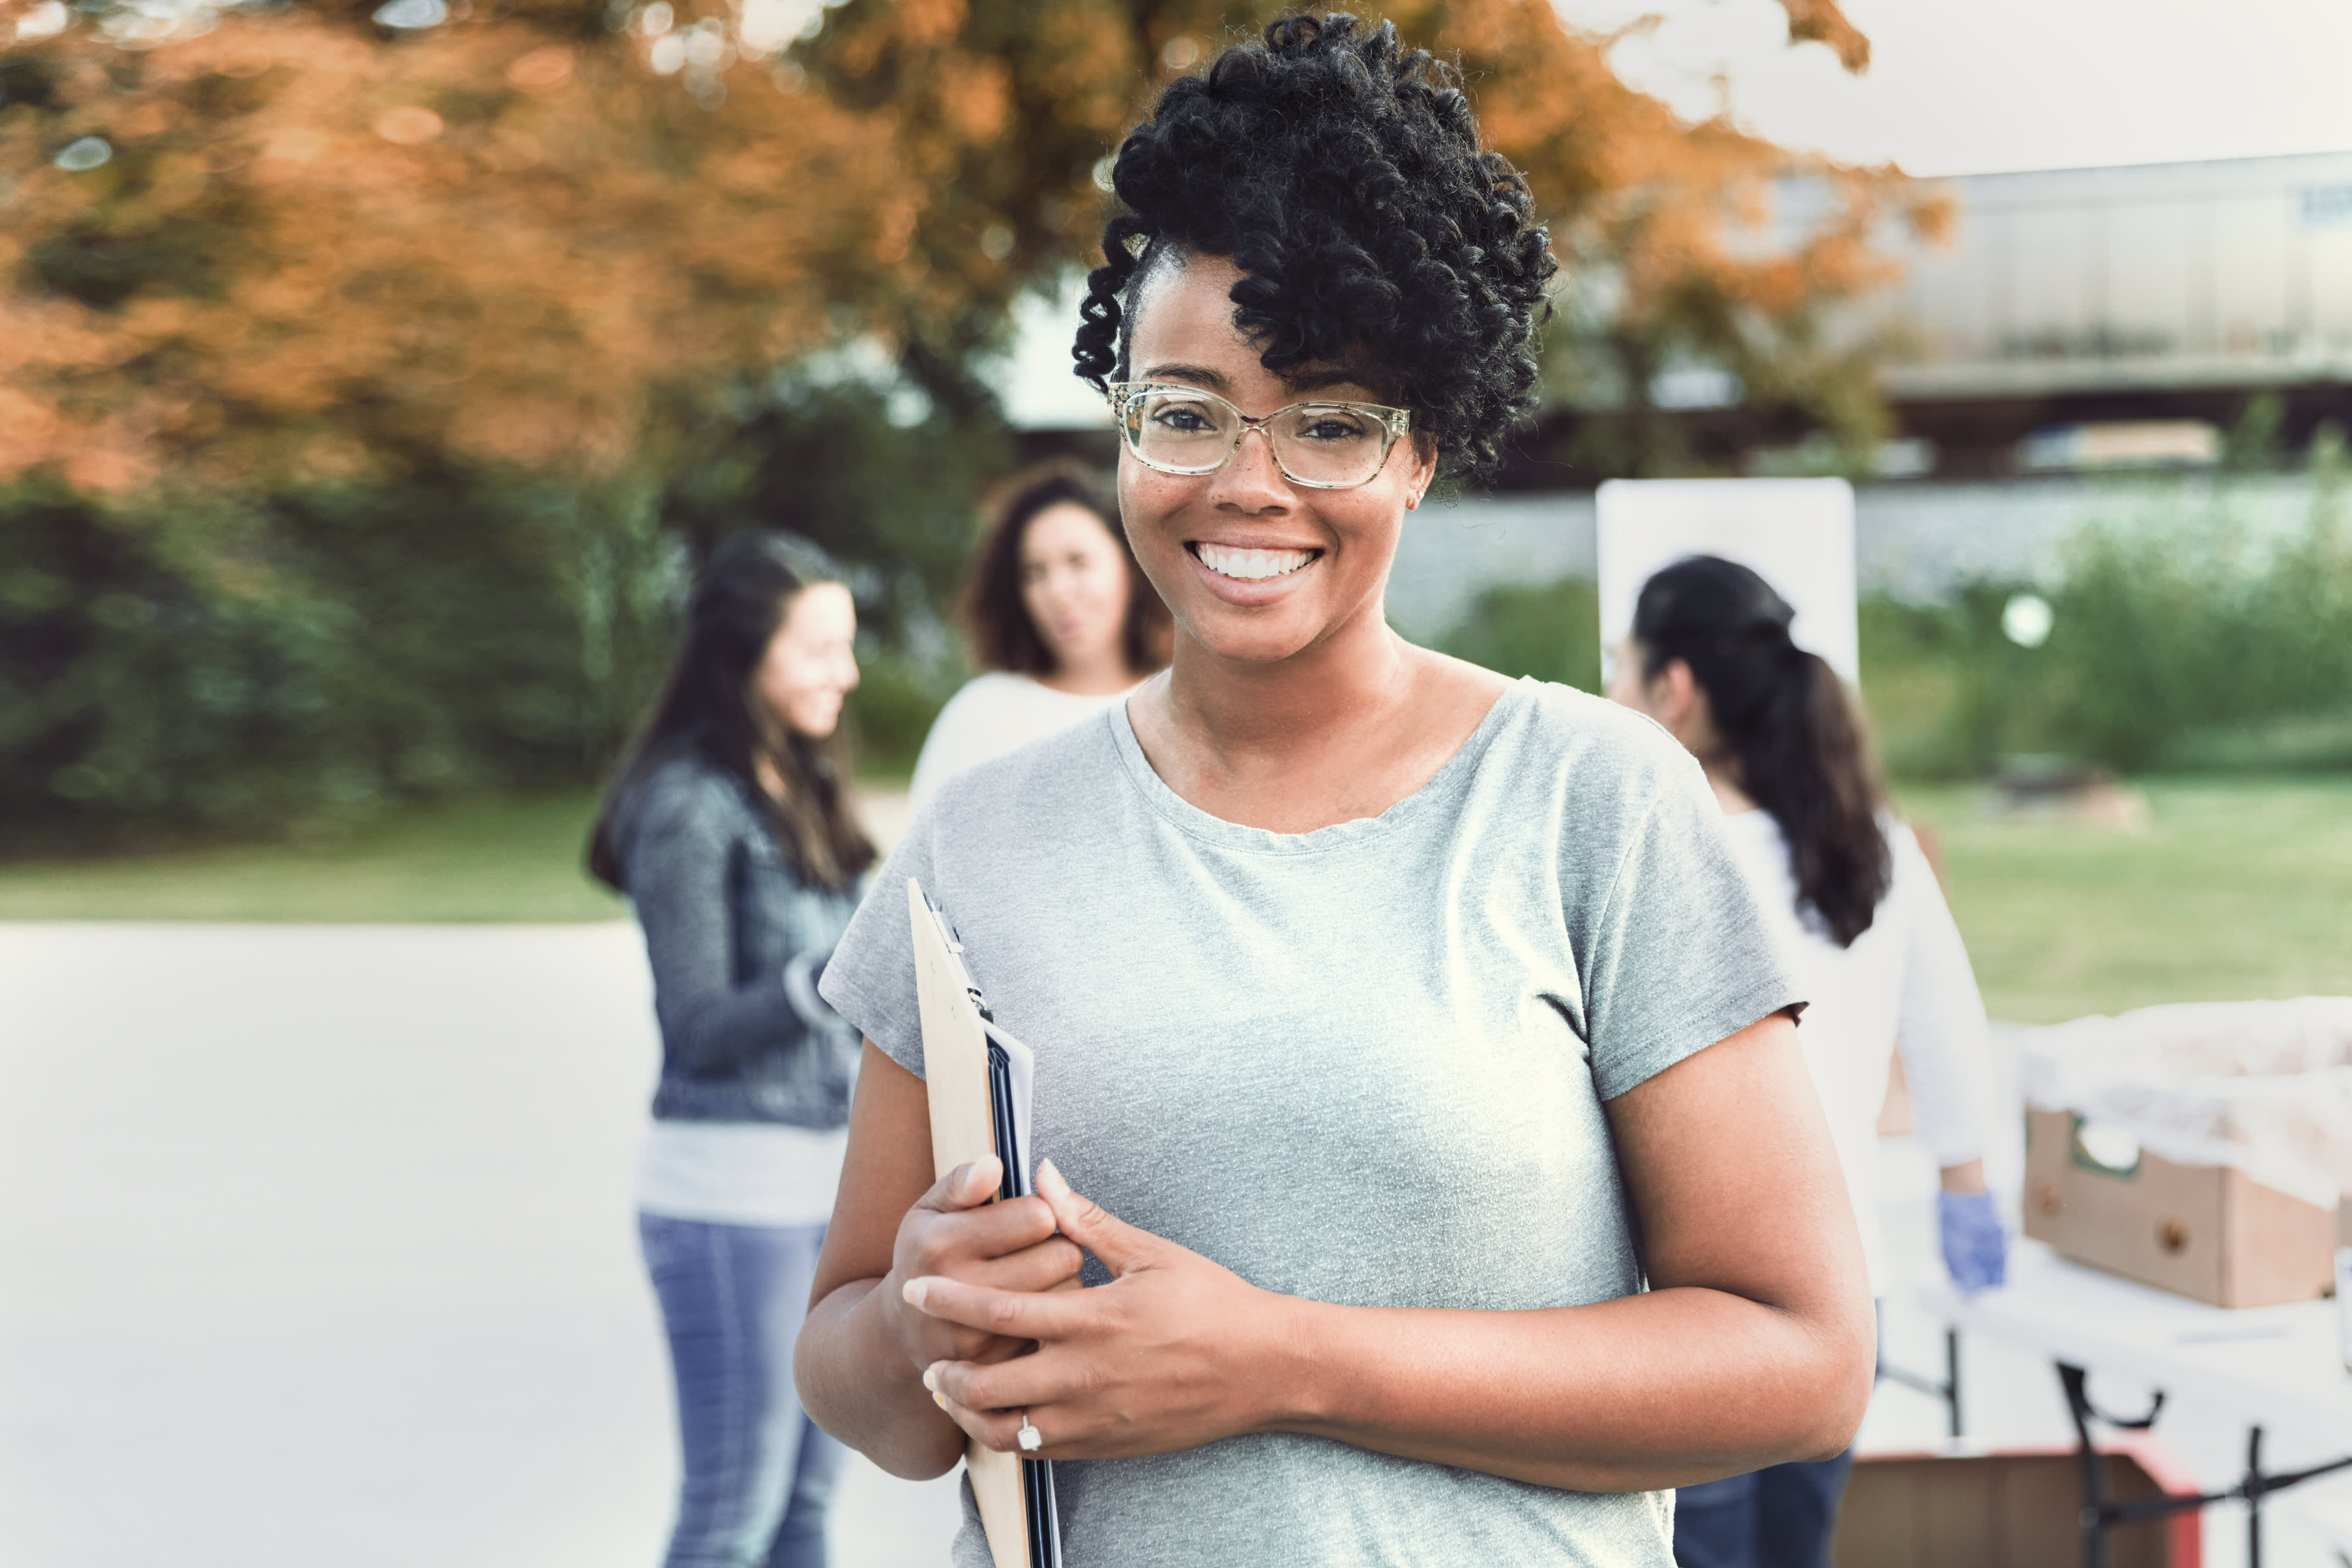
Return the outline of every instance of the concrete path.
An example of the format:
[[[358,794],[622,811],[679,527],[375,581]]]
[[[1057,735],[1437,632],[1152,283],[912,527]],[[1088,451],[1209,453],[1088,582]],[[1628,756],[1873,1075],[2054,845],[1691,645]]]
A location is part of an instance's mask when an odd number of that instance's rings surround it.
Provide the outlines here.
[[[676,1477],[667,1376],[629,1204],[632,1159],[656,1057],[644,963],[633,927],[0,926],[0,1564],[20,1568],[645,1568],[657,1561]],[[901,1484],[861,1462],[841,1498],[838,1561],[875,1568],[940,1564],[957,1516],[950,1484]]]
[[[632,1157],[656,1059],[643,958],[633,929],[621,925],[416,928],[0,925],[0,1568],[647,1568],[657,1560],[675,1480],[668,1390],[654,1309],[636,1257],[629,1195]],[[949,1483],[900,1484],[859,1462],[835,1512],[836,1562],[856,1568],[942,1564],[957,1511]],[[1968,1362],[1972,1434],[1993,1444],[2063,1441],[2064,1419],[2048,1368],[1980,1345]],[[2242,1436],[2193,1409],[2172,1406],[2158,1430],[2209,1483],[2231,1480]],[[1916,1267],[1928,1262],[1925,1160],[1900,1144],[1889,1148],[1896,1249]],[[1864,1435],[1866,1448],[1925,1447],[1940,1436],[1940,1407],[1913,1394],[1883,1389]],[[2274,1504],[2271,1568],[2334,1568],[2338,1559],[2302,1518],[2314,1500]],[[1938,1342],[1897,1303],[1888,1328],[1896,1354],[1931,1369]],[[2242,1563],[2237,1511],[2214,1511],[2207,1568]],[[2105,1404],[2129,1406],[2136,1390],[2100,1387]]]

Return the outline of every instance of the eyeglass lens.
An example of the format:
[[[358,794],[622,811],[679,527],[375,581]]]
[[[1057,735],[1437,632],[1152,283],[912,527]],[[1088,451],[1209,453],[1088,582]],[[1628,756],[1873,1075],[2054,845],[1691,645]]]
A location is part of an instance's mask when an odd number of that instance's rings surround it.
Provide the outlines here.
[[[1355,485],[1368,481],[1378,472],[1386,455],[1386,428],[1379,419],[1339,404],[1303,404],[1280,412],[1265,428],[1277,463],[1291,478],[1310,484]],[[1234,410],[1215,398],[1178,389],[1151,389],[1138,392],[1127,404],[1125,425],[1129,444],[1144,462],[1163,468],[1204,474],[1221,465],[1234,448],[1241,423]]]

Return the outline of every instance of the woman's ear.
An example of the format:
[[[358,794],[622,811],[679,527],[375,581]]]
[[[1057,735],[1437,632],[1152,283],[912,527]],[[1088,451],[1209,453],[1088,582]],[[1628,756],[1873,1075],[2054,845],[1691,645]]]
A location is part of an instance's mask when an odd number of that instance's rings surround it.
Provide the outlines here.
[[[1438,461],[1436,442],[1417,432],[1409,435],[1413,461],[1407,477],[1407,507],[1409,510],[1417,508],[1434,480]]]
[[[1671,659],[1651,678],[1649,695],[1653,715],[1670,734],[1692,749],[1697,730],[1706,726],[1705,697],[1689,664],[1681,658]]]

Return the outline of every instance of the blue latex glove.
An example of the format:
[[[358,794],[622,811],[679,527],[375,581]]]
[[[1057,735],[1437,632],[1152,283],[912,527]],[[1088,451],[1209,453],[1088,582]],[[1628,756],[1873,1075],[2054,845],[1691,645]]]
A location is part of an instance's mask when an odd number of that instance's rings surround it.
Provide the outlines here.
[[[1959,1193],[1938,1190],[1937,1209],[1942,1255],[1952,1280],[1965,1294],[2004,1284],[2006,1273],[2007,1237],[1990,1192]]]

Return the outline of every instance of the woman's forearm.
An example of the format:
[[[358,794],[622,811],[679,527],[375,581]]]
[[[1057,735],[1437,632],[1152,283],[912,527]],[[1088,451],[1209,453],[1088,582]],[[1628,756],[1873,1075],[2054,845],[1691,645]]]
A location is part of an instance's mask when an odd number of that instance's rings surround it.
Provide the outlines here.
[[[719,991],[697,995],[657,1009],[667,1046],[680,1066],[689,1073],[718,1073],[766,1050],[798,1048],[809,1031],[788,998],[781,976]]]
[[[795,1376],[804,1408],[821,1427],[895,1476],[926,1480],[946,1473],[963,1457],[968,1439],[939,1407],[889,1333],[875,1292],[885,1281],[867,1278],[845,1284],[814,1305],[802,1329],[795,1353]]]
[[[1848,1446],[1868,1401],[1873,1352],[1866,1312],[1851,1322],[1812,1320],[1719,1291],[1683,1287],[1582,1307],[1509,1312],[1349,1308],[1276,1298],[1265,1371],[1252,1380],[1265,1408],[1258,1426],[1327,1437],[1365,1448],[1565,1489],[1612,1493],[1690,1484],[1784,1461],[1828,1458]]]
[[[1660,1073],[1607,1105],[1630,1195],[1640,1216],[1650,1291],[1581,1307],[1490,1312],[1338,1308],[1296,1302],[1271,1340],[1304,1408],[1266,1425],[1315,1432],[1372,1449],[1574,1490],[1624,1491],[1687,1484],[1790,1460],[1829,1458],[1849,1445],[1868,1404],[1875,1350],[1873,1315],[1854,1218],[1789,1020],[1776,1014]]]

